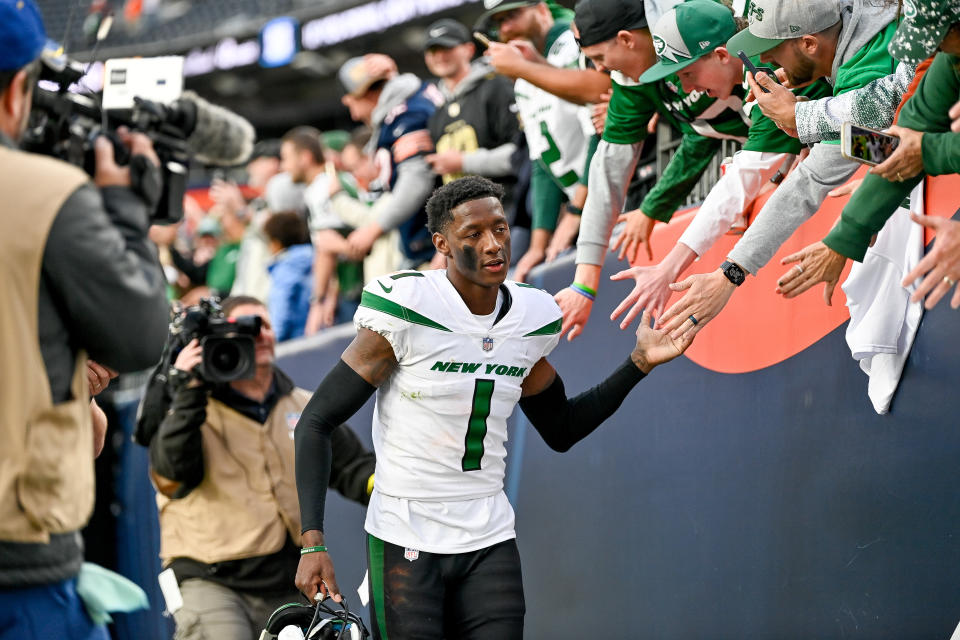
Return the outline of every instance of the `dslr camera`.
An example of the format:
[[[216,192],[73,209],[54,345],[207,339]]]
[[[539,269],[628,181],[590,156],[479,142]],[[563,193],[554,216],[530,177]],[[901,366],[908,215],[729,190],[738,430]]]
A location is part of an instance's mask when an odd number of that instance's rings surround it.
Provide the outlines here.
[[[193,339],[198,339],[202,348],[202,361],[193,371],[203,381],[209,383],[220,383],[252,378],[255,373],[255,339],[261,331],[261,317],[253,315],[225,318],[217,298],[204,298],[197,305],[185,308],[175,313],[170,325],[168,343],[164,351],[168,371],[182,349]]]

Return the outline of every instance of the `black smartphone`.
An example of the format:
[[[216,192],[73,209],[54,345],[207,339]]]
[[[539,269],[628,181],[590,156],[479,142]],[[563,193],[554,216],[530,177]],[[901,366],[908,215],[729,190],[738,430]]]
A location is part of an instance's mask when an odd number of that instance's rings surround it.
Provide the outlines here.
[[[737,55],[742,61],[746,69],[753,74],[755,80],[757,72],[762,72],[775,82],[779,84],[779,80],[773,68],[765,66],[757,66],[753,64],[743,50],[740,50]],[[760,87],[761,90],[766,93],[770,92],[769,90],[761,86]]]

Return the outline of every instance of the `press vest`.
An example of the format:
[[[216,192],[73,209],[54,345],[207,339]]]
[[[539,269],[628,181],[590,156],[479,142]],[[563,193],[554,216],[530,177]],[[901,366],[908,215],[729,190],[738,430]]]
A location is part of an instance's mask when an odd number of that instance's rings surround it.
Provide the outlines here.
[[[203,481],[184,498],[172,499],[157,493],[161,532],[161,557],[165,562],[178,557],[188,557],[207,564],[266,555],[280,551],[288,534],[299,546],[301,524],[294,470],[294,428],[311,394],[303,389],[296,388],[279,400],[265,423],[260,424],[215,399],[208,399],[205,422],[201,427],[205,468]]]
[[[94,504],[94,466],[92,426],[84,351],[78,352],[71,383],[71,400],[54,405],[39,342],[39,290],[44,249],[52,223],[67,198],[90,178],[77,168],[53,159],[0,147],[0,193],[4,194],[0,212],[0,301],[0,426],[0,540],[13,542],[48,543],[51,535],[79,530],[86,524]]]

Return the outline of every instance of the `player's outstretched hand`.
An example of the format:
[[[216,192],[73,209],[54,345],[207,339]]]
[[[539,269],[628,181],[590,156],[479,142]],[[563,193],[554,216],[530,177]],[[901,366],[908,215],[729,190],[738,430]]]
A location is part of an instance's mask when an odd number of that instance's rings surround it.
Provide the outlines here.
[[[651,322],[652,318],[649,311],[644,311],[636,333],[637,337],[636,345],[631,355],[631,359],[644,373],[648,373],[655,367],[660,364],[666,363],[682,354],[692,343],[694,336],[690,331],[675,339],[666,331],[654,329]]]
[[[336,581],[332,560],[327,552],[314,552],[301,555],[296,575],[295,582],[296,586],[312,603],[319,592],[323,598],[328,596],[338,603],[342,601],[342,597]]]

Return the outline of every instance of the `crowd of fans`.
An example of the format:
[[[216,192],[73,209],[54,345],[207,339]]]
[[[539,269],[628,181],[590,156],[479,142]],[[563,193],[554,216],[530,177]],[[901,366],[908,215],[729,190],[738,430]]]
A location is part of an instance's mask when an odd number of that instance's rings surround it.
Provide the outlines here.
[[[645,306],[662,315],[672,290],[694,289],[666,314],[674,329],[700,331],[744,277],[760,269],[799,224],[816,211],[830,190],[844,185],[859,165],[841,156],[838,141],[843,122],[882,129],[892,126],[895,111],[913,95],[934,55],[934,75],[949,74],[955,31],[928,33],[923,10],[938,3],[919,3],[922,46],[897,29],[903,14],[895,1],[853,12],[854,3],[820,2],[814,11],[789,17],[800,31],[778,34],[761,17],[777,10],[776,3],[753,2],[745,17],[712,0],[621,5],[607,0],[583,0],[574,12],[551,2],[513,2],[487,14],[477,26],[494,40],[478,42],[466,25],[446,18],[426,28],[424,60],[436,81],[401,72],[388,55],[370,54],[347,61],[338,72],[355,130],[321,132],[305,126],[258,145],[243,187],[214,178],[206,212],[190,201],[181,229],[154,229],[153,237],[163,248],[172,294],[188,303],[206,295],[251,295],[267,301],[280,341],[316,332],[352,317],[364,282],[398,269],[443,267],[424,227],[424,202],[435,187],[468,173],[489,177],[506,186],[505,208],[514,230],[513,278],[523,282],[535,266],[577,246],[574,286],[557,294],[571,340],[582,331],[588,319],[608,246],[633,263],[642,250],[653,260],[649,238],[657,222],[668,222],[726,139],[743,143],[688,230],[658,265],[628,269],[615,278],[636,280],[635,288],[616,310],[625,328]],[[888,202],[864,207],[866,193],[856,196],[827,242],[794,257],[797,265],[782,277],[782,293],[791,298],[821,280],[832,291],[846,258],[862,259],[866,243],[900,201],[927,165],[936,174],[951,155],[934,130],[920,144],[924,127],[948,128],[951,99],[942,88],[915,96],[904,115],[923,110],[922,118],[891,130],[906,142],[867,179],[893,185]],[[637,159],[660,117],[681,133],[681,143],[656,185],[630,198],[629,184],[637,182]],[[721,270],[669,286],[725,232],[744,233],[751,203],[786,180],[787,187],[772,196]],[[779,79],[748,74],[737,55],[740,49],[778,70]],[[876,223],[851,227],[850,212],[868,209]]]

